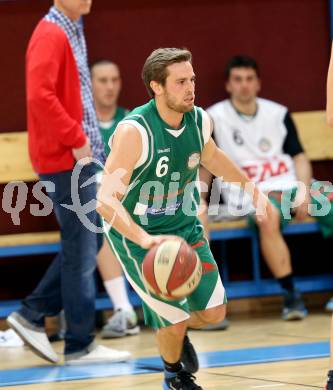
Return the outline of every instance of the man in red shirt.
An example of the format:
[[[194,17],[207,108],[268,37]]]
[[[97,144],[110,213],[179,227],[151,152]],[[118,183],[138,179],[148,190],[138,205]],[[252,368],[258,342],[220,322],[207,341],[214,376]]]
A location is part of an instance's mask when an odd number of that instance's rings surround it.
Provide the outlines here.
[[[84,35],[80,17],[90,12],[91,0],[54,0],[54,5],[49,12],[38,24],[30,40],[26,57],[27,103],[29,148],[32,163],[41,180],[47,182],[46,189],[54,205],[54,210],[61,230],[61,249],[37,287],[30,295],[23,300],[21,309],[8,317],[8,322],[32,349],[36,354],[53,363],[58,362],[58,357],[48,340],[44,328],[44,317],[57,315],[64,308],[67,329],[65,339],[65,361],[70,364],[104,361],[118,361],[127,360],[131,354],[94,344],[95,312],[95,290],[94,273],[96,265],[96,255],[102,244],[102,236],[90,227],[98,227],[100,220],[93,206],[88,213],[84,213],[86,224],[81,223],[83,206],[96,200],[96,181],[88,184],[88,180],[96,175],[97,168],[92,162],[92,158],[103,163],[105,158],[103,142],[100,137],[96,115],[94,108]],[[78,161],[80,174],[75,183],[73,170]],[[73,195],[73,185],[77,187],[77,194]]]

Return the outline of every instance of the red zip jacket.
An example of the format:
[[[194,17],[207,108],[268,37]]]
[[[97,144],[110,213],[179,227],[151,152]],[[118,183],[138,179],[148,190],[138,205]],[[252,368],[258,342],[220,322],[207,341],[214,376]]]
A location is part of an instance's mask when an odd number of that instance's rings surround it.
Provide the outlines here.
[[[81,96],[79,75],[75,59],[70,44],[64,31],[54,23],[42,20],[35,29],[29,43],[26,55],[26,84],[29,151],[33,167],[37,173],[54,173],[72,169],[74,165],[74,159],[71,148],[77,148],[84,145],[86,137],[82,127],[83,111]]]

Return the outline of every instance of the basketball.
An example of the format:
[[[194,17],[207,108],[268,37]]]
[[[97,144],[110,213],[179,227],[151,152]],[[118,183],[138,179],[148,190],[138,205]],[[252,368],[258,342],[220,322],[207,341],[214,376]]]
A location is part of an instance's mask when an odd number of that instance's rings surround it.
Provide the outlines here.
[[[150,292],[155,294],[164,299],[173,300],[179,300],[184,298],[192,293],[198,285],[200,281],[202,273],[202,268],[200,260],[197,254],[185,241],[169,239],[154,247],[149,250],[144,259],[142,266],[142,272],[146,286]]]

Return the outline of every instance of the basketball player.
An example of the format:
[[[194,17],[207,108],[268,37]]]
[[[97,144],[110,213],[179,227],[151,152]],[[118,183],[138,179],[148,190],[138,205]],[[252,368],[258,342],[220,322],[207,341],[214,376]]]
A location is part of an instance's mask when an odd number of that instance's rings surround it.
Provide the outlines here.
[[[133,110],[118,126],[110,142],[111,152],[107,160],[98,199],[98,211],[104,218],[107,237],[117,258],[121,263],[127,278],[142,300],[146,323],[157,330],[157,344],[165,366],[163,389],[201,390],[192,374],[198,370],[198,361],[193,347],[186,335],[187,327],[197,328],[224,320],[226,296],[215,262],[203,234],[203,229],[196,216],[200,198],[196,181],[200,163],[217,176],[223,176],[225,180],[237,182],[252,193],[255,206],[259,207],[263,202],[267,208],[267,215],[261,215],[260,219],[270,218],[274,211],[267,199],[227,157],[215,144],[211,137],[212,126],[208,116],[201,108],[194,106],[195,93],[195,75],[193,71],[191,53],[184,49],[165,48],[154,50],[147,59],[143,68],[142,77],[152,99],[146,104]],[[187,241],[195,249],[203,265],[203,276],[197,289],[186,299],[179,301],[167,301],[149,293],[142,280],[141,264],[148,249],[170,236]]]
[[[331,57],[328,71],[327,82],[327,102],[326,107],[327,119],[327,123],[333,128],[333,44],[332,46]],[[331,352],[330,355],[330,369],[328,373],[327,383],[326,386],[326,390],[333,390],[333,314],[332,316],[331,324],[330,343]],[[333,297],[332,299],[329,301],[333,301]]]
[[[246,172],[253,181],[257,183],[260,189],[270,194],[270,199],[280,211],[283,206],[281,202],[283,190],[291,190],[293,198],[297,198],[298,194],[295,182],[299,180],[305,184],[307,190],[303,201],[294,211],[297,219],[302,220],[307,216],[307,208],[311,200],[309,192],[312,175],[311,166],[305,154],[298,138],[296,128],[286,107],[271,101],[256,97],[260,89],[259,69],[255,60],[245,56],[236,56],[230,60],[226,66],[226,88],[231,97],[214,105],[206,110],[214,121],[214,138],[218,146]],[[261,249],[268,266],[284,291],[284,303],[282,314],[283,320],[291,320],[302,319],[308,314],[299,292],[295,289],[289,250],[280,230],[280,226],[289,222],[283,218],[282,214],[276,214],[276,218],[272,223],[262,222],[257,223],[259,231]],[[240,196],[238,189],[232,186],[221,186],[222,194],[231,214],[244,210],[245,215],[252,212],[247,198]],[[250,216],[250,223],[255,224]]]
[[[99,270],[101,274],[105,288],[113,304],[114,313],[102,330],[101,335],[102,338],[116,338],[139,333],[140,329],[137,323],[137,316],[129,300],[126,287],[126,283],[119,263],[105,239],[97,257]],[[99,125],[99,128],[105,147],[106,156],[110,151],[108,141],[114,132],[120,120],[122,120],[129,111],[117,104],[122,85],[119,67],[114,63],[108,60],[102,60],[95,63],[91,66],[91,71],[92,87],[96,112]]]

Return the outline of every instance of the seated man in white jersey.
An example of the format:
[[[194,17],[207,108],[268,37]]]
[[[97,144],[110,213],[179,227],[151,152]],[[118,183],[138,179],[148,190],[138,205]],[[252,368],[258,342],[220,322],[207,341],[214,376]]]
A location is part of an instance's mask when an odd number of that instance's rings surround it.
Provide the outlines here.
[[[114,313],[104,326],[101,332],[101,338],[116,338],[131,335],[138,334],[140,329],[137,323],[137,316],[129,300],[126,287],[126,282],[122,272],[121,266],[115,257],[108,243],[104,240],[103,246],[98,254],[97,261],[99,271],[102,277],[105,288],[113,305]],[[91,73],[92,87],[97,118],[98,119],[100,132],[105,146],[106,156],[110,153],[108,142],[120,121],[126,116],[129,111],[125,108],[118,106],[118,99],[121,91],[122,83],[119,67],[111,61],[107,60],[101,60],[91,65]]]
[[[303,220],[308,214],[308,206],[312,200],[309,192],[312,176],[311,166],[305,154],[298,138],[295,126],[287,108],[275,102],[257,97],[260,87],[259,69],[255,60],[245,56],[236,56],[228,62],[225,73],[226,79],[226,88],[230,98],[213,105],[207,110],[214,123],[214,137],[218,146],[224,150],[226,154],[238,164],[259,187],[262,191],[269,193],[272,204],[281,209],[281,197],[284,190],[292,191],[291,198],[298,206],[293,209],[296,219]],[[299,293],[295,288],[289,250],[280,230],[281,225],[290,222],[281,215],[272,223],[260,222],[256,221],[259,230],[261,250],[268,266],[284,292],[284,304],[282,314],[284,320],[302,319],[308,314]],[[235,186],[227,186],[220,182],[220,189],[229,211],[233,215],[243,215],[250,214],[252,209],[247,197],[240,193]],[[297,181],[304,183],[306,188],[306,195],[297,190]]]

